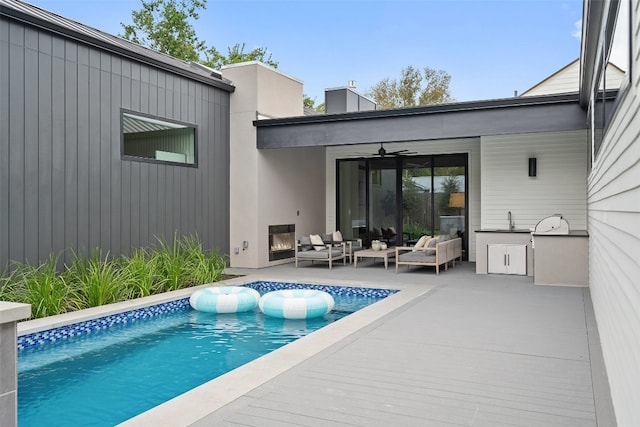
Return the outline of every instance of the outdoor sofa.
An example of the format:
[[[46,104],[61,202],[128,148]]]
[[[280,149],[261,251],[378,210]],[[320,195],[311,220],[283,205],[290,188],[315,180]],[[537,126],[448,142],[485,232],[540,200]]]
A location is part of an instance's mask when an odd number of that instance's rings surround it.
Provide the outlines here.
[[[437,274],[439,274],[440,266],[443,265],[447,271],[450,261],[454,267],[456,259],[462,260],[462,239],[459,237],[453,237],[446,235],[442,235],[435,237],[422,236],[415,246],[396,247],[395,259],[396,263],[396,274],[400,265],[407,265],[407,270],[411,265],[420,266],[434,266]]]
[[[347,246],[345,242],[335,242],[331,241],[327,242],[323,241],[321,235],[313,235],[302,236],[296,240],[295,253],[295,266],[298,267],[298,261],[312,261],[310,262],[319,261],[328,262],[330,271],[334,261],[343,260],[343,264],[346,264],[347,255],[346,250]]]

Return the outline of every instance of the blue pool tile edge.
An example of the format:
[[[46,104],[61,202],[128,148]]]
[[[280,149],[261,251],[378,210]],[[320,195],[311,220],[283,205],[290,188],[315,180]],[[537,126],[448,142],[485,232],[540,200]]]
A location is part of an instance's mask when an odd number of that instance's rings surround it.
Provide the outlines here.
[[[278,290],[302,288],[323,291],[335,295],[356,295],[368,297],[384,298],[399,291],[395,289],[387,289],[369,288],[327,285],[290,283],[288,282],[262,281],[256,281],[243,285],[261,292],[268,292]]]
[[[70,338],[89,334],[93,332],[128,323],[190,308],[188,297],[102,317],[21,336],[17,340],[17,347],[18,351],[24,350]],[[300,288],[325,291],[333,295],[355,295],[379,298],[384,298],[397,292],[399,290],[325,285],[267,281],[255,281],[241,285],[257,290],[262,293],[278,290]]]

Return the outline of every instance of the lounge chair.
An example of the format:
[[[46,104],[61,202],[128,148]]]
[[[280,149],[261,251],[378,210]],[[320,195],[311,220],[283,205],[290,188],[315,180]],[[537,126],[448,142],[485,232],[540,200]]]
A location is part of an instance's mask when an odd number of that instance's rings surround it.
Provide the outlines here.
[[[350,264],[354,262],[353,261],[354,253],[361,250],[365,249],[362,242],[362,239],[359,238],[355,239],[343,239],[342,233],[339,230],[332,233],[323,234],[321,237],[324,243],[328,244],[332,244],[334,247],[338,247],[344,243],[345,245],[345,252]]]
[[[298,267],[298,262],[301,261],[312,261],[310,262],[319,261],[328,262],[330,271],[332,268],[333,262],[342,259],[344,264],[346,264],[346,245],[344,242],[337,246],[332,243],[325,243],[319,235],[311,235],[307,236],[302,236],[297,240],[295,250],[295,266]]]

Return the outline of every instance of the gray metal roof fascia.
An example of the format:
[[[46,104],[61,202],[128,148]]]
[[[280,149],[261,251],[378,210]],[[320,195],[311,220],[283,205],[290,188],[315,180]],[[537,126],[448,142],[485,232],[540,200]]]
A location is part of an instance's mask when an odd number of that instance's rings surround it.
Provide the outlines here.
[[[7,17],[80,42],[174,73],[229,92],[235,92],[235,86],[215,77],[215,73],[207,73],[203,70],[190,67],[189,64],[172,57],[115,36],[100,31],[23,2],[16,2],[8,0],[0,0],[0,16]]]
[[[581,47],[580,76],[579,90],[580,96],[580,104],[582,108],[587,109],[591,95],[594,77],[598,77],[600,71],[595,69],[597,63],[598,45],[604,8],[604,2],[600,1],[592,1],[584,0],[583,7],[583,26]]]
[[[522,106],[531,106],[578,102],[579,96],[578,92],[564,94],[546,95],[526,97],[518,97],[490,100],[474,101],[431,105],[427,106],[381,110],[372,110],[346,113],[326,114],[310,116],[299,116],[275,119],[257,120],[253,122],[254,126],[259,127],[275,126],[291,124],[317,123],[353,120],[373,119],[432,114],[454,113],[455,112],[507,108]]]
[[[276,124],[256,127],[257,133],[256,148],[261,149],[270,149],[354,145],[387,142],[396,142],[455,139],[485,136],[583,130],[587,129],[586,113],[579,105],[577,92],[569,96],[549,96],[538,98],[537,102],[511,102],[509,106],[502,102],[465,103],[466,107],[478,107],[452,109],[449,104],[449,111],[430,109],[428,113],[416,114],[375,116],[360,114],[360,119],[351,114],[352,119],[338,120],[332,118],[317,121],[314,116],[307,119],[298,117],[293,120],[264,120]]]

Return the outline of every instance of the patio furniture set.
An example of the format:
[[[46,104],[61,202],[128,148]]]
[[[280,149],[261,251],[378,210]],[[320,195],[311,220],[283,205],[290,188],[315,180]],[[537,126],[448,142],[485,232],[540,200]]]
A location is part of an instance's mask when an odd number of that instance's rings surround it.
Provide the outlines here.
[[[442,265],[447,271],[450,262],[454,267],[456,260],[462,261],[462,241],[460,237],[444,235],[436,236],[423,236],[412,246],[403,246],[384,248],[364,248],[361,239],[343,239],[340,231],[327,234],[313,234],[306,236],[301,236],[297,241],[295,251],[295,264],[297,269],[299,261],[317,261],[328,262],[330,270],[334,262],[341,260],[345,266],[348,259],[357,269],[358,261],[364,258],[372,258],[375,263],[375,258],[380,258],[384,261],[385,269],[388,269],[389,258],[395,258],[396,274],[400,265],[406,265],[408,270],[411,266],[434,266],[438,275]]]

